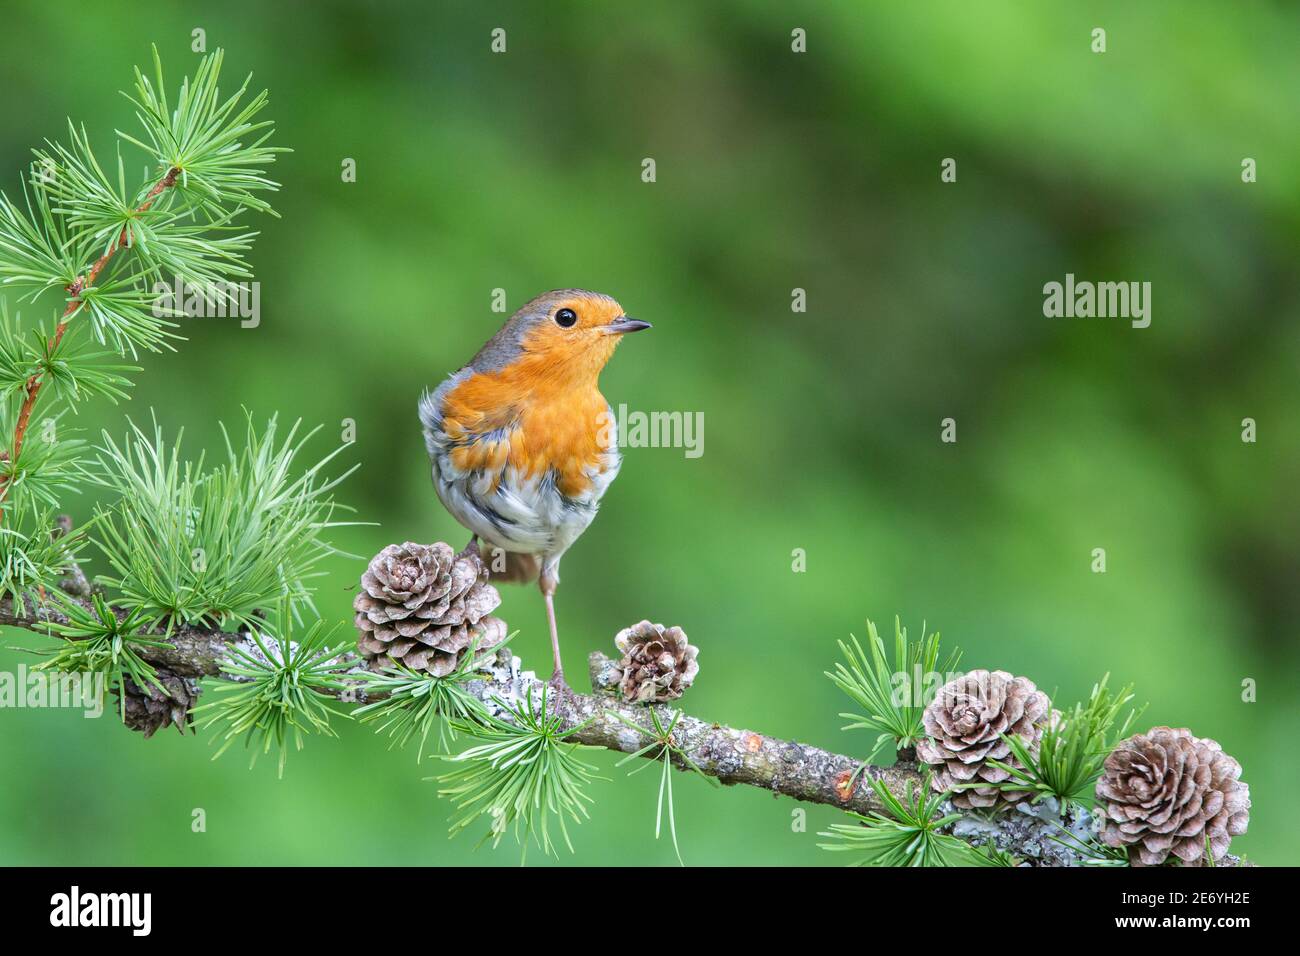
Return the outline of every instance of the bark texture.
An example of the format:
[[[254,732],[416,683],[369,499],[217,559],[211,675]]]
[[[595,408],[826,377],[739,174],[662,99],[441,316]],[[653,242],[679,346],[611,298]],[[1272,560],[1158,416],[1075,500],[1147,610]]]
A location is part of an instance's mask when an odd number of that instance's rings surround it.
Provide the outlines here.
[[[890,790],[901,794],[906,785],[920,779],[914,763],[904,762],[888,768],[868,767],[854,780],[853,774],[861,761],[802,743],[718,724],[683,714],[673,734],[688,757],[705,772],[725,784],[747,784],[807,802],[829,805],[861,813],[881,809],[878,799],[867,778],[882,779]],[[629,754],[650,741],[614,717],[615,712],[642,726],[650,727],[648,707],[624,702],[616,693],[621,674],[615,661],[599,652],[591,654],[589,664],[593,694],[548,695],[548,709],[563,716],[568,726],[577,727],[592,720],[571,738],[578,742]],[[185,627],[172,631],[169,648],[141,648],[141,656],[181,677],[221,676],[220,665],[232,644],[241,643],[250,653],[258,654],[255,644],[238,634]],[[492,709],[540,694],[544,683],[530,672],[520,670],[519,659],[504,652],[482,681],[471,682],[472,691]],[[8,599],[0,600],[0,624],[40,631],[45,621],[64,621],[63,615],[43,605],[17,610]],[[673,705],[656,705],[674,711]]]
[[[683,713],[674,730],[674,738],[693,762],[708,775],[727,785],[749,785],[808,803],[826,805],[862,814],[882,809],[869,779],[882,780],[889,792],[901,796],[909,785],[921,786],[921,776],[913,759],[901,759],[893,767],[867,767],[854,779],[860,760],[799,742],[706,721]],[[1096,825],[1086,810],[1062,820],[1053,805],[1019,806],[994,818],[971,817],[954,824],[953,835],[978,845],[991,842],[1035,866],[1077,866],[1085,861],[1073,847],[1059,843],[1061,821],[1076,838],[1094,835]],[[651,727],[648,706],[627,703],[617,693],[621,674],[616,661],[596,651],[589,658],[592,694],[548,694],[548,712],[563,716],[568,727],[581,727],[570,739],[580,743],[626,753],[635,752],[651,741],[616,718],[616,713],[641,726]],[[220,666],[232,644],[240,644],[254,656],[260,653],[254,643],[243,635],[182,627],[171,634],[169,648],[142,648],[143,657],[179,676],[193,678],[221,676]],[[491,710],[499,713],[505,705],[541,695],[545,682],[521,668],[519,659],[504,649],[469,688]],[[63,621],[62,615],[45,607],[15,608],[8,599],[0,599],[0,624],[40,631],[45,620]],[[344,701],[366,702],[364,693],[340,694]],[[676,702],[656,705],[667,715],[679,709]],[[1229,855],[1219,865],[1244,865],[1237,857]]]

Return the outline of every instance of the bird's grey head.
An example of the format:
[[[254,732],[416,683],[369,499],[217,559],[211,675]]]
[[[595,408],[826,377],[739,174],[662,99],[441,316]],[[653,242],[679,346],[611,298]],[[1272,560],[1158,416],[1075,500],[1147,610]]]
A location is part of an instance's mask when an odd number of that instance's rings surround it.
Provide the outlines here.
[[[468,365],[478,373],[495,371],[513,363],[526,348],[531,333],[540,328],[554,326],[556,331],[571,331],[575,335],[599,333],[619,335],[649,327],[649,323],[628,318],[617,301],[608,295],[583,289],[561,289],[544,293],[524,304],[480,350]]]

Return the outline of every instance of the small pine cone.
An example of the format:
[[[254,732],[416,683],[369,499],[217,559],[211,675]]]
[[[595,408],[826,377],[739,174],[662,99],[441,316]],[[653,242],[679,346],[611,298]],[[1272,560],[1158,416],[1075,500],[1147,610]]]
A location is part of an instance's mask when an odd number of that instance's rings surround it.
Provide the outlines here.
[[[1204,865],[1207,839],[1212,860],[1217,863],[1227,854],[1231,838],[1246,833],[1251,805],[1248,785],[1240,781],[1241,766],[1212,739],[1194,737],[1189,730],[1162,726],[1120,742],[1105,760],[1103,773],[1095,787],[1103,813],[1100,837],[1107,845],[1127,848],[1132,866],[1153,866],[1165,862],[1171,853],[1187,865]]]
[[[693,682],[700,669],[697,660],[698,648],[689,644],[685,633],[678,627],[668,627],[645,620],[619,632],[615,638],[615,644],[623,655],[617,666],[620,673],[619,687],[623,698],[638,703],[652,703],[679,698]]]
[[[373,670],[399,663],[412,669],[443,677],[455,669],[472,643],[478,653],[499,645],[507,635],[505,622],[489,613],[500,604],[500,595],[488,581],[488,568],[473,548],[456,555],[446,542],[424,545],[408,542],[401,545],[389,545],[373,558],[361,580],[361,590],[354,601],[359,651]]]
[[[1018,767],[1002,734],[1015,735],[1025,742],[1031,752],[1036,754],[1050,710],[1049,698],[1028,679],[1002,671],[975,670],[944,685],[924,711],[923,722],[928,737],[917,744],[917,758],[936,767],[932,783],[936,791],[952,791],[951,802],[961,809],[983,808],[1016,803],[1028,795],[1025,791],[1008,791],[992,786],[953,790],[954,786],[983,780],[996,785],[1010,779],[1010,773],[987,762],[994,759]]]
[[[160,667],[157,671],[158,680],[166,690],[166,695],[150,683],[141,688],[130,676],[123,674],[121,683],[113,688],[119,699],[119,710],[127,727],[140,732],[147,738],[170,724],[175,725],[182,736],[192,723],[191,711],[200,693],[200,686],[197,680],[181,677]]]

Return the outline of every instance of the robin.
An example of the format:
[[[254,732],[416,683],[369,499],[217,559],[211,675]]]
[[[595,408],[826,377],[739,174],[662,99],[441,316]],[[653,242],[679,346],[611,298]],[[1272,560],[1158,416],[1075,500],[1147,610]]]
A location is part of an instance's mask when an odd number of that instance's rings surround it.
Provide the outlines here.
[[[443,505],[472,534],[471,547],[481,540],[504,555],[504,570],[494,567],[494,579],[524,582],[536,579],[545,601],[554,660],[553,684],[565,688],[554,602],[562,556],[594,519],[601,499],[619,471],[621,460],[612,410],[598,388],[598,376],[625,334],[650,328],[650,323],[628,317],[615,299],[592,291],[569,289],[545,293],[521,307],[464,367],[422,397],[419,406],[436,492]]]

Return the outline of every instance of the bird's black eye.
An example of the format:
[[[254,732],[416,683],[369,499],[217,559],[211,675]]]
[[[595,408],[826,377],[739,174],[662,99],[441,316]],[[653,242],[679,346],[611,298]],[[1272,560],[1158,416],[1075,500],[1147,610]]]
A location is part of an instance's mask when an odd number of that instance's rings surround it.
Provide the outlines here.
[[[555,313],[554,320],[560,326],[566,328],[572,327],[577,321],[577,316],[574,310],[567,308],[562,308]]]

